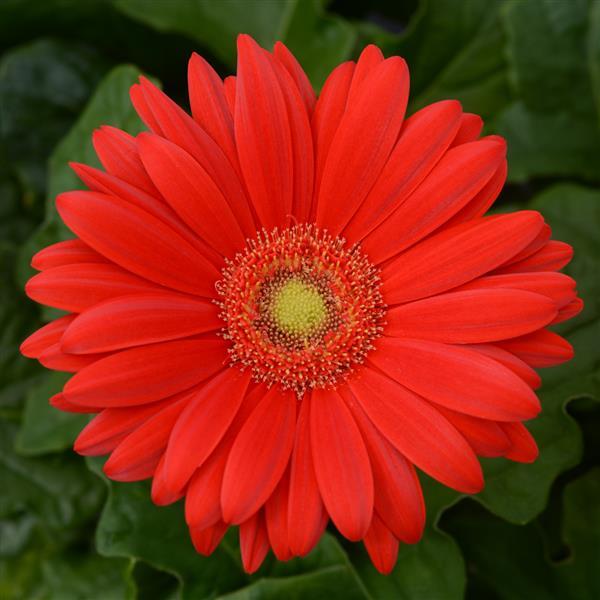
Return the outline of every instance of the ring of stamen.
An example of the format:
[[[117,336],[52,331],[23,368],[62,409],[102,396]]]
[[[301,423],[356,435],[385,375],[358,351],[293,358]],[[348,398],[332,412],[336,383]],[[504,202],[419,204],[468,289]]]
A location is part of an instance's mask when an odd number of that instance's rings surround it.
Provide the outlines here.
[[[377,269],[370,263],[358,246],[346,247],[345,241],[309,225],[298,225],[282,231],[262,232],[249,242],[246,250],[227,263],[216,289],[220,296],[221,316],[225,323],[222,336],[230,342],[229,354],[232,362],[251,370],[255,380],[293,389],[300,396],[308,389],[334,386],[351,372],[354,366],[363,362],[374,341],[381,333],[385,308],[380,291],[380,281]]]

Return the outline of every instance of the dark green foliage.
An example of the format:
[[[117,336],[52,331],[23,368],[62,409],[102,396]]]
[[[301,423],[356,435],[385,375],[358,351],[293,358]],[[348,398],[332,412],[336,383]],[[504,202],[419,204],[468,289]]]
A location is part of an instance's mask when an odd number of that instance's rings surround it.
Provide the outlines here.
[[[399,3],[388,0],[325,3],[318,0],[6,0],[0,2],[0,597],[4,600],[239,599],[407,599],[512,598],[585,600],[600,597],[600,442],[600,369],[600,0],[426,0]],[[212,558],[197,556],[188,537],[181,504],[159,509],[150,502],[147,484],[113,484],[102,477],[100,460],[83,460],[68,449],[88,417],[61,413],[49,407],[46,399],[61,388],[66,376],[49,373],[19,355],[19,342],[57,312],[37,309],[22,293],[33,252],[69,235],[52,206],[57,193],[80,186],[67,161],[97,164],[91,143],[91,131],[105,123],[136,133],[143,127],[129,103],[128,89],[142,70],[157,78],[171,95],[185,104],[187,58],[193,49],[208,57],[225,76],[235,70],[235,35],[248,32],[266,47],[281,39],[297,54],[318,89],[333,66],[356,55],[365,43],[378,43],[387,55],[400,54],[408,60],[412,80],[411,111],[441,98],[459,98],[467,110],[485,116],[487,132],[504,134],[509,144],[510,182],[498,206],[541,210],[557,237],[575,246],[575,259],[566,271],[577,279],[587,310],[560,329],[576,347],[575,361],[545,373],[541,395],[544,413],[530,426],[542,453],[532,466],[501,460],[485,460],[486,489],[471,501],[423,476],[428,512],[426,534],[418,545],[401,547],[397,568],[388,578],[377,574],[362,548],[328,532],[312,555],[283,564],[269,558],[256,575],[246,576],[241,567],[236,530],[230,531]]]

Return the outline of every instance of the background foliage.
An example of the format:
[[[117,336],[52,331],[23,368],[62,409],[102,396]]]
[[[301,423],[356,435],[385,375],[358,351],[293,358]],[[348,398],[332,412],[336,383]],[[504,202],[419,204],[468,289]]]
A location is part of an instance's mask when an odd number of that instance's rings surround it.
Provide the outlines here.
[[[584,600],[600,597],[600,408],[600,192],[600,0],[340,0],[326,6],[319,0],[5,0],[0,3],[0,414],[0,593],[1,599],[166,599],[183,598],[274,599],[283,598],[404,599],[515,598]],[[226,75],[235,69],[235,35],[246,31],[267,47],[280,38],[298,55],[317,88],[335,64],[355,56],[367,42],[376,42],[388,54],[404,55],[411,69],[412,109],[448,96],[460,99],[466,110],[484,115],[487,131],[503,134],[509,142],[509,183],[499,202],[499,210],[532,207],[542,212],[558,237],[574,245],[577,256],[567,271],[577,279],[587,310],[563,328],[578,353],[571,364],[545,372],[542,391],[543,415],[531,426],[542,452],[535,465],[518,465],[502,460],[486,460],[486,490],[469,500],[424,478],[430,520],[422,543],[402,547],[396,571],[387,579],[375,573],[362,549],[328,533],[310,557],[283,564],[269,561],[251,578],[242,572],[234,531],[211,558],[201,558],[191,549],[180,505],[158,509],[150,503],[146,484],[113,484],[102,478],[99,461],[85,461],[68,450],[86,417],[66,415],[50,408],[46,399],[64,384],[65,376],[46,372],[18,355],[19,342],[53,314],[30,304],[21,293],[33,251],[68,235],[52,208],[54,195],[79,184],[66,165],[67,160],[95,163],[89,136],[95,127],[108,123],[134,132],[142,128],[128,101],[128,88],[142,71],[157,79],[174,98],[185,104],[185,73],[188,54],[197,49]]]

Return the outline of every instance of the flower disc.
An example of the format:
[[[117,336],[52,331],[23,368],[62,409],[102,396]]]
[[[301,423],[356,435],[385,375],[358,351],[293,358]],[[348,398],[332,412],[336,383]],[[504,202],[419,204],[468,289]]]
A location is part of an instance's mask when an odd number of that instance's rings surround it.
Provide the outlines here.
[[[224,337],[231,342],[230,355],[232,361],[250,369],[255,379],[270,384],[279,383],[285,388],[292,388],[300,397],[307,388],[331,387],[350,372],[355,365],[362,363],[373,342],[381,333],[384,310],[378,271],[368,260],[357,245],[348,248],[342,238],[335,238],[311,225],[298,225],[282,231],[263,232],[248,244],[246,251],[229,262],[217,287],[221,299],[222,317],[226,323]]]

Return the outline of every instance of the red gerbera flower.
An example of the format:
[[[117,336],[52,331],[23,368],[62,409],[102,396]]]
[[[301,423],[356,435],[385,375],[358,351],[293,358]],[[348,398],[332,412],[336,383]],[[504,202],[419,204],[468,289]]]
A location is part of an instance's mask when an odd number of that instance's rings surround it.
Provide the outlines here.
[[[536,444],[522,423],[541,410],[534,390],[541,382],[533,368],[557,364],[572,357],[571,345],[546,327],[574,316],[582,307],[571,278],[557,272],[572,258],[570,246],[550,239],[550,229],[535,211],[483,217],[498,195],[506,177],[505,142],[497,136],[479,137],[483,121],[452,100],[433,103],[405,119],[409,86],[408,67],[398,56],[387,59],[373,46],[332,72],[318,99],[299,64],[281,43],[269,54],[247,36],[239,37],[238,75],[222,81],[204,60],[194,54],[188,67],[192,118],[145,78],[130,91],[133,103],[150,131],[136,137],[107,126],[94,133],[94,145],[105,170],[72,165],[90,191],[71,191],[57,197],[57,210],[77,238],[45,248],[31,262],[40,272],[26,286],[31,299],[69,312],[32,335],[23,345],[22,352],[50,368],[76,373],[51,403],[65,411],[98,413],[75,441],[75,450],[84,455],[111,454],[103,469],[110,478],[125,482],[153,477],[152,498],[159,505],[185,498],[185,515],[198,553],[212,553],[229,525],[238,525],[244,566],[249,573],[258,568],[270,547],[281,561],[310,552],[330,519],[345,538],[363,541],[377,569],[388,573],[395,563],[399,542],[415,543],[424,531],[425,509],[415,466],[449,487],[474,494],[484,486],[477,455],[529,462],[537,456]]]

